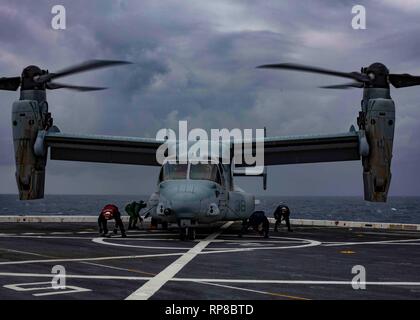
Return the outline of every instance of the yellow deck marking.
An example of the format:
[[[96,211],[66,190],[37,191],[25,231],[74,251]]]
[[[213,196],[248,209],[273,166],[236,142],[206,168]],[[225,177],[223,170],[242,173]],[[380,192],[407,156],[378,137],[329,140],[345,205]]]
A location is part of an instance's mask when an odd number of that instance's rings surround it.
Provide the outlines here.
[[[339,252],[342,254],[355,254],[356,252],[349,250],[343,250]]]

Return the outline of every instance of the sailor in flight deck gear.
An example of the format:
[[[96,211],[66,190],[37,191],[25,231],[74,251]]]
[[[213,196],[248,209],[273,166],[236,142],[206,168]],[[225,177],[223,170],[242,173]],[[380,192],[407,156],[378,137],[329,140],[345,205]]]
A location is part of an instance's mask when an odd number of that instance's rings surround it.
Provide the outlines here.
[[[273,214],[276,221],[275,224],[274,231],[277,232],[278,232],[278,227],[281,223],[282,220],[284,220],[288,229],[289,233],[290,232],[294,231],[291,229],[290,220],[290,209],[285,205],[281,205],[277,207]]]
[[[147,207],[147,204],[142,200],[138,202],[134,201],[126,205],[125,210],[129,216],[129,223],[128,230],[136,229],[140,229],[137,226],[137,224],[138,220],[141,224],[143,220],[140,215],[140,210]]]
[[[114,233],[116,233],[117,229],[115,228],[119,227],[122,237],[125,239],[126,235],[123,223],[121,219],[121,215],[119,211],[118,207],[112,204],[107,204],[102,210],[100,214],[98,219],[99,231],[102,236],[108,236],[108,234],[107,221],[110,220],[114,219],[115,221],[115,226]]]
[[[249,218],[248,220],[244,220],[242,229],[239,235],[241,238],[243,233],[247,232],[250,226],[251,227],[257,232],[262,235],[265,237],[263,238],[268,238],[269,230],[269,222],[266,216],[264,211],[255,211]]]

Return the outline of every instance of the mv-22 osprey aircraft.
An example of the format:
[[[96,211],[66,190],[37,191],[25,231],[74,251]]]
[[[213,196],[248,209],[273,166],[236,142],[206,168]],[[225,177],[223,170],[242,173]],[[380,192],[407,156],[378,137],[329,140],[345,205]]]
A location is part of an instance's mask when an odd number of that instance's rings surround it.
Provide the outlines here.
[[[16,91],[20,86],[20,100],[13,103],[12,122],[16,169],[16,178],[20,200],[43,199],[48,148],[51,160],[60,160],[157,166],[156,151],[166,141],[146,138],[68,134],[62,133],[53,123],[46,97],[46,90],[65,88],[80,91],[100,90],[105,88],[76,86],[53,82],[57,78],[104,67],[126,64],[120,61],[94,60],[54,73],[50,73],[35,66],[30,66],[24,69],[21,77],[0,78],[0,89]],[[281,137],[267,137],[263,138],[265,166],[307,163],[361,160],[363,168],[364,196],[366,201],[386,202],[391,179],[391,165],[395,120],[395,106],[390,94],[390,84],[397,88],[420,85],[420,77],[403,74],[391,74],[383,64],[375,63],[359,72],[341,72],[294,64],[275,64],[259,66],[263,68],[309,72],[353,79],[351,83],[325,87],[334,89],[351,88],[363,88],[363,98],[361,102],[361,110],[357,119],[358,131],[352,126],[349,132],[337,134]],[[169,162],[162,164],[157,183],[157,188],[148,201],[149,212],[153,223],[160,223],[165,227],[169,223],[179,223],[181,239],[195,239],[195,226],[226,220],[246,220],[255,209],[255,198],[234,185],[233,176],[243,175],[243,167],[237,167],[233,161],[227,164],[214,163],[184,164]],[[255,143],[243,144],[243,152],[255,152]],[[264,189],[266,185],[266,170],[260,176],[264,176]],[[230,147],[234,150],[234,142],[230,142]]]

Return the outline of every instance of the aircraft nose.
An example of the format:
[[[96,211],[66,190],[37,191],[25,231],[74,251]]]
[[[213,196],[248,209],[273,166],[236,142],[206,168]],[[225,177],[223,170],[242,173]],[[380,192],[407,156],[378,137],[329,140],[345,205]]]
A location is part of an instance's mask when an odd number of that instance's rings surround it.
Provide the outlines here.
[[[215,190],[211,183],[202,183],[202,181],[168,181],[161,184],[160,191],[161,196],[166,199],[167,205],[176,216],[177,219],[198,219],[199,214],[206,210],[208,208],[202,208],[204,204],[209,199],[215,196]]]
[[[201,207],[201,202],[199,197],[180,193],[177,196],[177,198],[171,201],[171,208],[174,213],[178,219],[196,219],[198,214],[200,213]]]

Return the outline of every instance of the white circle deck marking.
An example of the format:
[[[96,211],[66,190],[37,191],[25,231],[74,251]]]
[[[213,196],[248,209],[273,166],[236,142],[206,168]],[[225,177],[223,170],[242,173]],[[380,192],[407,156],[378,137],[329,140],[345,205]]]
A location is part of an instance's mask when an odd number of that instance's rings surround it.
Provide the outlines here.
[[[206,250],[199,253],[201,254],[217,253],[240,252],[258,250],[275,250],[294,249],[317,246],[321,245],[321,242],[309,239],[282,237],[271,237],[278,240],[267,240],[263,239],[257,240],[244,239],[242,240],[222,239],[212,240],[211,243],[213,247],[204,249]],[[117,242],[124,241],[135,241],[141,239],[131,238],[95,238],[91,240],[98,244],[120,247],[124,247],[145,249],[168,250],[183,250],[187,251],[191,249],[191,247],[182,247],[151,245],[138,245],[123,243],[116,243],[105,240],[117,240]],[[229,244],[235,244],[239,246],[248,246],[244,248],[222,247],[214,247],[215,244],[222,244],[220,243]],[[286,246],[279,246],[279,244],[286,244]],[[191,242],[194,243],[199,242],[199,239],[195,242]],[[166,241],[164,238],[162,242]],[[290,244],[296,244],[294,245],[288,245]]]
[[[154,246],[143,246],[139,245],[121,244],[104,241],[107,239],[113,239],[111,238],[102,238],[98,237],[91,240],[95,243],[104,245],[122,247],[136,248],[149,249],[171,250],[188,250],[192,248],[190,247],[174,247]],[[130,240],[130,238],[122,238],[120,239],[126,240]]]

